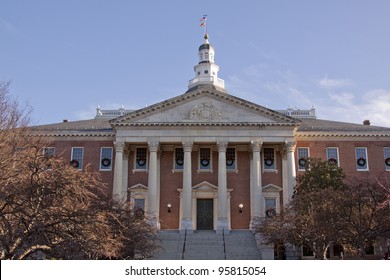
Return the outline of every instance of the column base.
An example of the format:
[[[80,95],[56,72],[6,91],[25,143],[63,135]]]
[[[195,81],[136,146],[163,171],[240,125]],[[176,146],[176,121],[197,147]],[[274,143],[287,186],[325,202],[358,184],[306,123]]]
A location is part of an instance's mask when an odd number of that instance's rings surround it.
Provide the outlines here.
[[[160,230],[160,223],[156,217],[154,216],[152,216],[149,221],[150,225],[154,227],[158,230]]]
[[[219,234],[230,234],[230,232],[229,223],[227,218],[218,218],[217,220],[217,224],[216,233]]]
[[[190,218],[182,218],[181,222],[180,223],[180,233],[183,234],[187,233],[188,234],[192,234],[193,232],[193,228],[192,219]]]

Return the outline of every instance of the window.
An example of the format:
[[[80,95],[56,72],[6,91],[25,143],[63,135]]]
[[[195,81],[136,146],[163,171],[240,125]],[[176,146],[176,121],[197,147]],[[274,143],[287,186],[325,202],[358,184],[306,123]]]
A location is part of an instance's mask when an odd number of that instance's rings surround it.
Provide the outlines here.
[[[235,170],[236,168],[236,150],[237,149],[228,147],[226,150],[226,169],[229,170]]]
[[[327,150],[326,151],[327,157],[328,162],[336,164],[338,166],[340,166],[339,161],[338,152],[338,148],[336,147],[329,147],[325,149]]]
[[[145,199],[141,198],[135,198],[134,201],[134,208],[135,210],[140,209],[145,210]]]
[[[385,165],[385,169],[386,171],[390,171],[390,147],[385,147],[384,150],[384,155]]]
[[[108,171],[112,170],[112,153],[113,149],[110,147],[103,147],[101,148],[100,159],[100,170],[103,170]]]
[[[276,199],[274,198],[265,198],[265,214],[267,218],[271,218],[276,215]]]
[[[204,74],[208,74],[208,70],[204,70]]]
[[[200,148],[199,151],[199,164],[200,170],[210,170],[211,168],[211,149],[209,148]]]
[[[275,161],[274,148],[264,148],[263,155],[264,153],[264,170],[274,170],[275,168]]]
[[[46,157],[54,157],[55,155],[55,148],[53,147],[44,147],[43,150],[43,155]]]
[[[174,158],[175,156],[174,165],[174,169],[177,170],[181,170],[183,169],[184,161],[184,155],[183,148],[175,148],[175,153]]]
[[[300,171],[304,171],[306,166],[307,161],[310,156],[309,153],[309,148],[301,147],[300,146],[297,150],[298,162],[298,170]]]
[[[207,51],[205,54],[205,60],[209,60],[209,53]]]
[[[145,147],[141,147],[143,148],[136,148],[136,156],[135,169],[147,170],[147,148]]]
[[[71,162],[70,162],[72,166],[80,170],[82,170],[83,166],[83,156],[84,148],[80,147],[72,147]]]
[[[357,171],[367,171],[368,169],[368,163],[367,152],[367,148],[365,147],[356,147],[355,150],[356,159],[356,163]]]

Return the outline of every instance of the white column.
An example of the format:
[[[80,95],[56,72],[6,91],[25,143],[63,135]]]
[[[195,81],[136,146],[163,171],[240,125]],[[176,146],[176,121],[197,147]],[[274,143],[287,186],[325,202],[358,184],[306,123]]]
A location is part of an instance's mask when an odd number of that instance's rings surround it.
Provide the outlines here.
[[[122,197],[123,201],[127,201],[128,195],[128,189],[127,191],[128,185],[128,176],[129,160],[129,156],[130,152],[128,148],[125,147],[124,149],[123,156],[123,160],[122,179]]]
[[[220,141],[217,143],[218,149],[218,153],[219,157],[218,164],[218,208],[217,229],[217,233],[222,234],[223,232],[228,233],[229,231],[229,226],[227,208],[227,185],[226,162],[226,155],[227,141]]]
[[[295,142],[285,142],[287,157],[287,189],[283,189],[284,204],[286,204],[292,198],[296,181],[296,176],[295,159],[294,155],[295,147]]]
[[[157,154],[159,143],[157,142],[150,142],[148,143],[149,149],[149,153],[148,186],[148,211],[150,214],[155,216],[156,220],[156,225],[158,222],[158,217],[156,216],[157,212]]]
[[[252,201],[253,205],[250,208],[254,210],[251,214],[252,219],[256,217],[264,216],[262,215],[265,213],[261,213],[261,209],[263,209],[262,184],[261,160],[260,154],[263,142],[259,141],[251,141],[252,153],[252,184],[253,184],[251,196],[255,197]]]
[[[181,232],[187,231],[188,232],[193,232],[192,217],[192,178],[191,155],[193,142],[183,142],[184,159],[183,172],[183,191],[182,198],[183,206],[182,204],[183,209],[183,213],[181,222],[180,227]]]
[[[123,185],[122,187],[123,181],[123,155],[125,143],[123,142],[115,142],[115,152],[116,150],[115,159],[114,175],[113,188],[113,199],[116,201],[123,201],[122,192]]]

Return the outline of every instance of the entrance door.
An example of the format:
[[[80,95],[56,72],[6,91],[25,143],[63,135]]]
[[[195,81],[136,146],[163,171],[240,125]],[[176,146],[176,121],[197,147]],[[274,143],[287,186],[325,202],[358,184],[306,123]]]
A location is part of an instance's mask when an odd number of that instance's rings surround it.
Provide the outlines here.
[[[197,199],[197,230],[213,230],[213,199]]]

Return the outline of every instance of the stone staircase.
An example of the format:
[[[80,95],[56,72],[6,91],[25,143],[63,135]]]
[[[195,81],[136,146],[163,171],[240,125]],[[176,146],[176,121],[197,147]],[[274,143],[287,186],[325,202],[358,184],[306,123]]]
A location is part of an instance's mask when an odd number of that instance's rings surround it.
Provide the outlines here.
[[[215,231],[195,231],[191,234],[180,234],[180,232],[175,230],[167,230],[158,232],[158,236],[161,248],[152,259],[161,260],[176,260],[180,259],[189,260],[222,260],[226,259],[231,260],[249,260],[260,259],[260,253],[257,248],[254,236],[250,230],[233,230],[228,234],[216,234]]]

